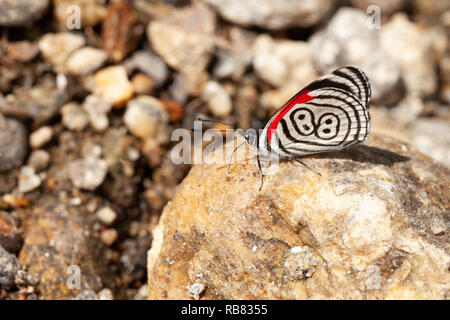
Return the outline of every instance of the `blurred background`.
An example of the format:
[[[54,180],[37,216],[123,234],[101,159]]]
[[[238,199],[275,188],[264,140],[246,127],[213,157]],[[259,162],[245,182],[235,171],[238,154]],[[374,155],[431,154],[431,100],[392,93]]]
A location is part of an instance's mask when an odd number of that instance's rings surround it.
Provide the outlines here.
[[[175,166],[170,159],[170,133],[177,128],[191,128],[196,116],[218,120],[243,128],[260,128],[268,117],[289,98],[319,76],[341,66],[356,65],[365,71],[372,84],[372,131],[392,136],[411,144],[437,161],[450,165],[450,0],[276,0],[160,0],[109,1],[102,0],[0,0],[0,255],[13,272],[0,272],[0,298],[29,299],[60,296],[51,288],[68,277],[65,271],[54,267],[56,259],[79,257],[89,271],[85,280],[91,290],[80,291],[78,298],[112,298],[141,299],[146,297],[146,253],[151,245],[151,233],[164,207],[189,169],[188,165]],[[35,260],[50,247],[40,236],[52,232],[61,257]],[[100,245],[102,267],[85,257],[92,256]],[[36,287],[44,276],[56,279],[47,286]],[[79,230],[92,229],[89,236]]]

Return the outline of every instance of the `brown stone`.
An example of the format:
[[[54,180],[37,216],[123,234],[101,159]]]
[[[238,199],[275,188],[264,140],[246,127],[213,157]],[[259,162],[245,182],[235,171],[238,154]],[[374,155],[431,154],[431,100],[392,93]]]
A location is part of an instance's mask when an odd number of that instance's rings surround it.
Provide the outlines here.
[[[122,61],[123,58],[135,48],[140,34],[142,33],[136,27],[137,21],[137,17],[131,6],[125,2],[120,1],[111,4],[108,8],[108,10],[102,26],[102,32],[103,48],[116,63]]]
[[[13,253],[17,251],[20,247],[21,241],[15,222],[13,220],[7,212],[0,211],[0,246],[1,246],[8,251]]]
[[[178,189],[172,201],[165,207],[159,223],[153,233],[153,243],[148,255],[149,299],[327,299],[448,299],[449,267],[449,195],[450,170],[408,145],[386,136],[372,134],[366,143],[343,151],[307,157],[303,159],[314,172],[293,161],[281,161],[278,172],[265,177],[263,188],[259,192],[260,176],[256,164],[234,164],[228,176],[226,165],[195,165]],[[203,289],[192,293],[194,287]]]
[[[13,42],[8,44],[7,49],[7,53],[8,57],[14,61],[21,62],[27,62],[32,60],[36,57],[39,52],[39,49],[36,43],[27,41],[19,41]]]
[[[184,106],[174,101],[160,99],[164,107],[168,113],[171,122],[175,122],[180,121],[183,119],[184,115]]]
[[[143,73],[138,73],[132,77],[131,82],[132,85],[135,93],[138,94],[142,94],[144,95],[153,93],[155,86],[155,82],[148,76]]]

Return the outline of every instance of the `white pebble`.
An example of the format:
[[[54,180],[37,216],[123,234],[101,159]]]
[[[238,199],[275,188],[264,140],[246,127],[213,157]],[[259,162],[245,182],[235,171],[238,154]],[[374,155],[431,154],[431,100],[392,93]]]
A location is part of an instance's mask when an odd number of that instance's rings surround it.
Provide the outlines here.
[[[97,69],[103,65],[107,58],[106,52],[100,49],[89,47],[84,47],[72,53],[67,60],[66,65],[68,70],[72,73],[76,75],[82,75],[87,74]]]
[[[29,166],[23,166],[20,171],[18,188],[19,192],[24,193],[31,191],[35,189],[41,185],[42,180],[39,176],[35,174],[35,170],[33,167]]]
[[[44,126],[31,133],[30,138],[30,146],[35,149],[37,149],[41,147],[51,140],[51,139],[53,135],[53,131],[51,127],[49,126]]]
[[[98,293],[98,299],[101,300],[114,300],[113,294],[111,290],[107,288],[103,289]]]
[[[208,107],[212,114],[216,116],[221,117],[226,116],[230,114],[232,110],[232,102],[230,97],[228,93],[223,86],[222,86],[217,82],[213,81],[209,81],[205,87],[202,97],[208,103]]]
[[[303,248],[302,250],[302,247],[298,246],[293,247],[291,248],[291,252],[294,254],[302,252]]]
[[[105,224],[109,225],[113,223],[116,219],[117,217],[117,213],[109,207],[103,207],[97,211],[97,217]]]

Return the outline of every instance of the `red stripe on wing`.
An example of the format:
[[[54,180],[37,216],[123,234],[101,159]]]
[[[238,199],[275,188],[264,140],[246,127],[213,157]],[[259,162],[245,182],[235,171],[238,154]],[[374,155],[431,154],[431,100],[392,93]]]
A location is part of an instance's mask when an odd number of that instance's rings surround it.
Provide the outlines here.
[[[307,94],[312,91],[308,90],[303,92],[299,95],[291,99],[283,108],[270,125],[267,132],[267,136],[269,144],[271,143],[272,135],[276,132],[278,124],[284,116],[291,108],[297,104],[300,104],[305,103],[315,98]]]

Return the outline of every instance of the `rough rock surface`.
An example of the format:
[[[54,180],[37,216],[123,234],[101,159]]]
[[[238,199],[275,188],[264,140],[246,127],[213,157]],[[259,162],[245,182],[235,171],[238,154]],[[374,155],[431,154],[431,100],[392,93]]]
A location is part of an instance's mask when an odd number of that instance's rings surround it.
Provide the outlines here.
[[[98,233],[93,228],[95,220],[94,216],[80,207],[71,207],[64,204],[58,198],[42,198],[41,203],[35,205],[31,212],[21,212],[28,217],[23,222],[25,227],[24,244],[19,255],[19,262],[28,268],[29,274],[35,275],[40,279],[37,288],[44,299],[74,299],[82,290],[90,290],[99,291],[101,284],[100,276],[105,272],[106,266],[102,261],[102,248]],[[80,280],[78,289],[76,279],[69,276],[76,276],[77,267],[79,267]]]
[[[304,0],[299,1],[281,0],[277,1],[265,0],[252,0],[248,1],[234,0],[204,0],[209,4],[213,5],[223,18],[237,24],[247,26],[251,25],[269,29],[280,29],[292,27],[310,27],[317,24],[325,18],[334,6],[335,1],[323,0],[318,1]]]
[[[188,299],[192,298],[217,299],[407,299],[441,299],[449,297],[449,218],[448,214],[450,173],[449,169],[405,144],[386,136],[373,134],[365,144],[339,152],[308,157],[304,160],[317,174],[294,162],[281,161],[278,173],[266,177],[262,191],[258,191],[260,180],[257,166],[252,164],[235,164],[227,178],[226,165],[196,165],[180,186],[174,198],[165,208],[160,221],[153,234],[154,240],[148,255],[149,299]],[[201,287],[201,292],[191,290]]]

